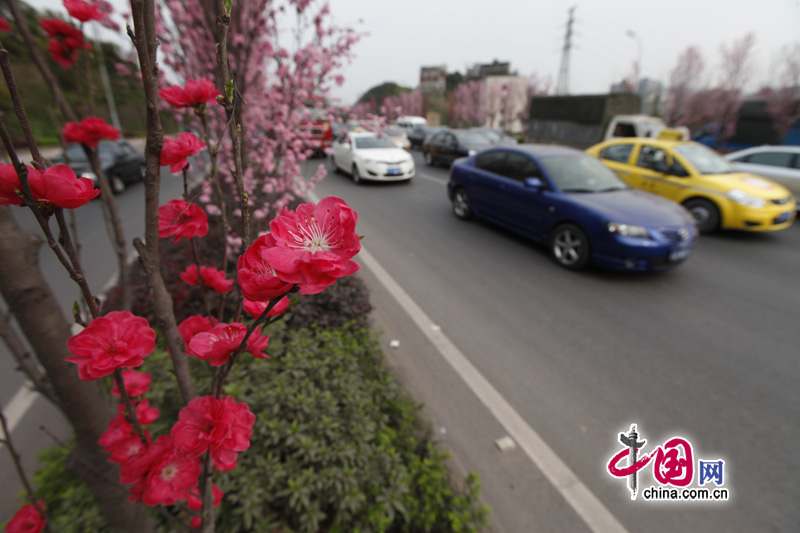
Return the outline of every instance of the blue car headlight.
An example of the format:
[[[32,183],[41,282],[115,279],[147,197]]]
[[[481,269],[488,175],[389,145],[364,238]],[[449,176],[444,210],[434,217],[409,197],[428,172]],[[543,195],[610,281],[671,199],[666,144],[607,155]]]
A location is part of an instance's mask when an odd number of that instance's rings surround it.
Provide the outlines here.
[[[621,236],[632,237],[651,238],[646,228],[641,226],[617,222],[608,222],[607,227],[608,231]]]

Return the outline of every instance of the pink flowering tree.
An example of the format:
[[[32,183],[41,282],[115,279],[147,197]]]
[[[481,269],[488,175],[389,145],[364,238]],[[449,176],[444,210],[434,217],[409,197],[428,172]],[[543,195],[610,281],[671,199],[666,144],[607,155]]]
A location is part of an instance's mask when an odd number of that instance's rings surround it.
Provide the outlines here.
[[[455,124],[460,127],[469,126],[483,126],[486,120],[485,93],[485,87],[483,81],[479,80],[472,80],[458,85],[454,92],[454,102],[452,112],[452,117]]]
[[[712,119],[720,125],[720,131],[717,137],[717,143],[721,143],[732,136],[735,131],[739,110],[742,104],[743,88],[753,75],[752,52],[756,37],[750,33],[735,41],[730,45],[722,45],[720,49],[721,61],[719,83],[714,89],[714,98],[715,108]]]
[[[333,111],[328,105],[330,89],[344,82],[339,70],[351,58],[352,48],[361,36],[352,29],[333,25],[328,5],[304,0],[289,0],[284,3],[262,0],[233,3],[230,9],[230,22],[224,42],[231,74],[227,79],[215,53],[215,43],[219,41],[221,28],[213,16],[215,3],[209,0],[168,0],[157,4],[156,28],[164,65],[183,80],[207,78],[220,91],[237,91],[234,96],[247,106],[236,106],[229,110],[216,105],[195,113],[195,117],[182,115],[188,121],[199,120],[210,155],[217,156],[217,168],[236,168],[236,177],[222,172],[218,177],[220,191],[234,191],[239,200],[227,214],[231,224],[242,221],[244,206],[241,199],[246,193],[248,207],[252,208],[254,219],[264,220],[307,192],[325,173],[323,165],[309,181],[302,179],[298,165],[313,154],[307,141],[309,132],[301,126],[313,116],[326,115],[333,119]],[[228,127],[231,112],[241,133],[241,138],[222,135]],[[232,160],[234,143],[240,143],[241,161]],[[280,31],[279,22],[294,28],[288,35]],[[210,199],[210,187],[200,200],[207,204]]]
[[[696,47],[690,46],[681,54],[675,67],[671,72],[669,90],[665,104],[664,119],[668,125],[686,125],[684,118],[687,114],[687,108],[691,99],[698,89],[702,80],[702,74],[704,66],[704,61],[701,53]]]
[[[800,115],[800,41],[784,48],[780,57],[780,69],[778,75],[777,84],[768,96],[767,110],[771,115],[776,132],[777,130],[782,136]]]
[[[299,163],[310,155],[298,127],[307,117],[307,101],[326,112],[321,96],[342,80],[336,71],[347,59],[358,35],[349,29],[330,27],[328,6],[318,7],[308,0],[290,0],[283,8],[268,2],[164,2],[158,14],[153,1],[133,2],[128,33],[136,51],[146,105],[147,130],[145,192],[145,236],[133,242],[146,277],[155,317],[154,324],[125,310],[101,314],[90,280],[86,279],[64,211],[81,208],[99,193],[65,166],[45,167],[7,63],[1,65],[32,155],[32,167],[19,160],[4,125],[0,137],[13,162],[0,168],[0,290],[47,372],[22,365],[38,388],[66,412],[76,432],[79,458],[88,465],[85,474],[93,490],[113,531],[154,531],[155,523],[134,502],[157,508],[178,530],[191,527],[214,531],[214,508],[224,496],[213,480],[236,467],[238,455],[249,449],[256,415],[226,392],[225,385],[233,367],[249,358],[266,358],[269,338],[264,328],[281,316],[292,293],[316,294],[360,268],[352,258],[360,251],[360,237],[356,232],[357,214],[342,200],[332,197],[288,209],[289,202],[302,196],[322,172],[308,183],[301,181]],[[17,228],[9,208],[26,209],[37,219],[55,254],[82,291],[88,310],[73,316],[78,332],[73,335],[35,263],[37,240]],[[177,323],[171,297],[162,278],[159,244],[159,238],[191,242],[194,262],[179,276],[184,283],[202,288],[206,312]],[[148,402],[150,376],[137,370],[155,350],[158,331],[168,349],[173,373],[184,404],[177,421],[166,434],[153,435],[149,427],[160,415],[159,407]],[[101,138],[115,138],[119,133],[99,119],[70,120],[62,135],[93,150]],[[195,243],[209,233],[209,216],[221,216],[216,222],[238,247],[213,258],[201,255]],[[165,140],[158,110],[168,108],[199,124],[203,139],[190,132]],[[33,530],[47,529],[46,502],[36,501],[29,489],[30,501],[11,522]],[[184,196],[162,203],[159,197],[161,166],[184,177]],[[107,4],[66,0],[65,7],[79,21],[100,20],[109,13]],[[188,183],[189,158],[203,151],[209,153],[208,182],[193,190]],[[72,61],[74,51],[87,48],[74,32],[64,29],[55,38],[59,60]],[[213,377],[209,390],[198,390],[188,366],[189,357],[206,363]],[[278,18],[292,14],[297,34],[286,47],[279,46]],[[174,85],[165,84],[156,57],[160,44],[165,57],[162,61],[184,80]],[[115,408],[110,409],[97,383],[108,380]],[[251,222],[251,217],[270,231],[256,238]],[[221,304],[231,292],[237,303],[234,313]],[[51,220],[59,227],[57,240],[50,229]],[[239,261],[228,269],[231,254]],[[4,424],[4,443],[11,441]],[[64,360],[74,366],[65,372]]]
[[[396,120],[397,117],[405,115],[420,116],[423,114],[423,102],[421,93],[419,89],[411,91],[404,91],[397,95],[390,96],[384,99],[382,107],[387,110],[386,117],[388,121]]]

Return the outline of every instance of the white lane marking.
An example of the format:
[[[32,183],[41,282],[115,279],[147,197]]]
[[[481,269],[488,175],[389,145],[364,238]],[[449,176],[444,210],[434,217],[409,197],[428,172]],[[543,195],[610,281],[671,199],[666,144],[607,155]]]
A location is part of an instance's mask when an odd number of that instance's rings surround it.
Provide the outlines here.
[[[446,179],[438,179],[428,174],[420,173],[422,172],[417,172],[416,174],[416,178],[420,178],[429,181],[437,183],[444,185],[446,185],[447,181]]]
[[[24,382],[14,395],[6,406],[4,406],[3,413],[6,419],[9,434],[11,434],[30,408],[39,395],[33,390],[31,382]],[[3,446],[0,442],[0,450]]]
[[[482,403],[486,406],[517,444],[542,472],[592,531],[599,533],[628,533],[624,527],[544,441],[470,362],[440,329],[433,328],[436,324],[363,246],[358,255],[364,265],[369,268],[388,291]],[[310,191],[307,196],[315,203],[320,200]]]

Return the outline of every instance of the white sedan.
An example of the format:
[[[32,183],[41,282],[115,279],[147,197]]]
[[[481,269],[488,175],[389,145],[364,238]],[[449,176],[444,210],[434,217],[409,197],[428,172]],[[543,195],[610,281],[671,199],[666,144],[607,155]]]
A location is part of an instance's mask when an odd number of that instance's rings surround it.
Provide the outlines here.
[[[798,204],[798,210],[800,210],[800,146],[779,145],[775,146],[765,145],[746,149],[724,155],[723,157],[742,170],[768,178],[783,185],[792,192]]]
[[[363,180],[392,181],[411,180],[415,174],[415,167],[413,158],[409,153],[395,145],[392,141],[385,137],[380,137],[370,132],[342,132],[333,142],[331,154],[331,165],[334,172],[344,171],[351,174],[354,182],[358,184]]]

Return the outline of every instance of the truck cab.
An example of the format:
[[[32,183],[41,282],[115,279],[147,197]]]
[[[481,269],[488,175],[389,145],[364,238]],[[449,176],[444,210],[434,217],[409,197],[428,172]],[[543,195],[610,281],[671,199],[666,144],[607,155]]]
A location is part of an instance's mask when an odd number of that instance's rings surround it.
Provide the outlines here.
[[[635,137],[658,138],[663,131],[668,129],[666,125],[660,118],[642,114],[636,114],[634,115],[616,115],[610,118],[603,140],[608,140],[616,138]]]

